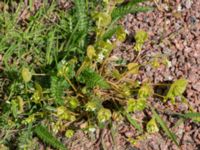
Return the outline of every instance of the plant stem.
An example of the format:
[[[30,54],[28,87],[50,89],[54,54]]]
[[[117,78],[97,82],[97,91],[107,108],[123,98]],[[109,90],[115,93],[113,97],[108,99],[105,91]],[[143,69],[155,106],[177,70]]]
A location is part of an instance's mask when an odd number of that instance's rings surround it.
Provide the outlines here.
[[[86,60],[85,59],[79,68],[76,74],[76,76],[79,76],[82,71],[85,67],[87,63],[86,64]]]
[[[159,94],[155,93],[154,93],[153,95],[160,97],[164,99],[166,97]]]
[[[75,92],[77,92],[77,89],[75,87],[66,75],[64,75],[65,80],[68,82]]]

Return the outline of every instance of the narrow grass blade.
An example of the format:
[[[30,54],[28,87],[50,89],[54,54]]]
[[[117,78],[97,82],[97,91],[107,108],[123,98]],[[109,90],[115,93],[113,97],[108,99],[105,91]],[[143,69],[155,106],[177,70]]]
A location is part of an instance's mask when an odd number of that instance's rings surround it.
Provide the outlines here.
[[[131,3],[133,5],[134,4],[141,3],[146,1],[148,0],[134,0],[128,3]]]
[[[169,138],[171,138],[172,141],[178,146],[179,146],[178,142],[177,142],[175,134],[170,131],[170,130],[162,119],[155,110],[156,109],[152,108],[151,109],[153,113],[153,115],[158,123],[159,123],[161,127]]]
[[[130,13],[145,12],[152,10],[152,9],[151,7],[139,6],[138,6],[133,3],[128,3],[128,4],[118,7],[114,9],[111,15],[112,16],[112,20],[119,19]]]
[[[174,114],[184,118],[188,119],[192,119],[198,117],[200,117],[200,113],[196,112],[188,112],[190,113],[180,114],[178,113]]]
[[[177,113],[174,115],[177,115],[185,119],[191,119],[195,122],[200,122],[200,113],[196,112],[187,112],[189,113],[181,114]]]
[[[108,29],[105,33],[102,38],[105,42],[106,40],[111,38],[121,26],[115,26],[112,28]]]
[[[125,115],[127,119],[131,124],[132,125],[138,130],[141,132],[143,132],[143,130],[141,126],[136,120],[131,117],[132,116],[127,113],[124,113],[124,115]]]

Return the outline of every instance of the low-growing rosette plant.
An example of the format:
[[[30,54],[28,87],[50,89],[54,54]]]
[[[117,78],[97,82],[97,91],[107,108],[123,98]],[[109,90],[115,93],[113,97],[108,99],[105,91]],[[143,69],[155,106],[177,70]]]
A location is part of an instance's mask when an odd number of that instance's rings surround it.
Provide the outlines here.
[[[123,0],[107,0],[99,1],[73,0],[73,6],[66,13],[56,9],[53,2],[47,11],[43,10],[31,18],[26,33],[34,37],[27,37],[27,45],[23,43],[18,43],[36,50],[32,52],[33,58],[39,58],[36,64],[34,60],[27,62],[25,61],[19,62],[11,66],[7,65],[9,56],[15,61],[30,52],[24,51],[16,54],[10,46],[9,53],[6,51],[9,44],[0,50],[4,55],[5,71],[4,75],[9,81],[3,101],[0,102],[0,132],[1,134],[0,147],[9,147],[9,144],[12,140],[12,133],[19,143],[15,143],[18,149],[27,149],[38,141],[33,139],[37,136],[44,142],[57,149],[67,149],[65,145],[56,137],[61,134],[66,138],[71,138],[76,130],[81,129],[87,132],[93,132],[98,128],[112,128],[112,122],[118,122],[127,121],[137,129],[140,135],[136,140],[132,139],[127,139],[133,144],[147,136],[157,132],[161,129],[179,146],[175,135],[171,132],[149,100],[151,98],[158,97],[164,103],[170,100],[172,104],[176,104],[176,98],[181,97],[183,102],[188,103],[183,94],[187,85],[187,79],[181,78],[171,84],[163,84],[166,88],[167,94],[161,95],[153,90],[161,84],[154,84],[149,81],[142,82],[131,78],[132,75],[139,75],[141,68],[149,65],[153,68],[157,68],[161,64],[168,66],[169,62],[166,56],[160,55],[155,56],[147,62],[140,64],[138,60],[141,56],[144,43],[148,40],[148,33],[142,30],[136,31],[134,37],[135,41],[132,48],[137,56],[132,62],[125,61],[121,64],[121,58],[114,56],[112,51],[127,39],[127,31],[117,21],[129,13],[146,12],[153,8],[136,5],[145,0],[138,0],[127,2]],[[57,22],[50,24],[44,24],[39,35],[40,39],[36,39],[33,32],[34,30],[33,24],[37,23],[37,19],[44,22],[48,20],[48,17],[42,18],[41,12],[46,12],[50,11],[55,12],[59,16]],[[152,114],[148,121],[142,124],[132,117],[131,114],[141,112],[146,110],[150,110]],[[173,113],[175,115],[186,119],[191,118],[198,122],[199,116],[192,108],[190,113],[182,114]],[[85,123],[79,127],[76,124],[81,121]],[[47,38],[43,37],[43,30],[48,35]],[[8,37],[3,40],[9,43],[10,39]],[[15,74],[16,78],[8,78]],[[33,39],[33,45],[28,41]],[[38,48],[42,52],[38,54]],[[14,65],[18,70],[12,68]],[[37,147],[32,147],[32,149],[37,149]],[[15,40],[17,36],[12,38]]]

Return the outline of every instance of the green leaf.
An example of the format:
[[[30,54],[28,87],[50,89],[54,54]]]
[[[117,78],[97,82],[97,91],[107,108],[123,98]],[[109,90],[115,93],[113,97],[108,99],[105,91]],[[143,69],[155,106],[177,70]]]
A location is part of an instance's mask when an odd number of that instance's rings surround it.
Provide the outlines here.
[[[118,25],[116,26],[115,26],[111,28],[110,28],[103,34],[102,38],[105,42],[108,38],[109,40],[118,30],[119,29],[122,27]]]
[[[141,111],[145,109],[146,107],[146,99],[142,98],[140,98],[136,100],[131,98],[131,99],[128,100],[127,105],[127,112],[132,112]]]
[[[91,111],[95,112],[96,110],[100,109],[101,106],[100,101],[96,100],[90,100],[90,101],[86,103],[85,107],[86,111]]]
[[[176,81],[171,85],[171,87],[169,91],[170,91],[175,95],[173,96],[178,96],[182,94],[183,94],[184,90],[185,91],[187,84],[188,83],[186,79],[180,79]]]
[[[64,89],[69,87],[69,84],[63,79],[61,79],[55,76],[52,76],[51,79],[51,85],[50,89],[52,94],[53,99],[54,97],[55,103],[60,105],[64,103],[64,101],[62,97],[64,94]]]
[[[53,147],[60,150],[67,150],[67,148],[59,141],[48,131],[47,127],[40,125],[39,125],[35,127],[34,131],[40,139],[46,143],[47,144],[48,144]]]
[[[98,111],[97,118],[100,123],[104,123],[106,121],[110,120],[111,116],[111,111],[110,110],[105,108],[102,108]]]
[[[96,58],[96,52],[94,46],[90,45],[87,47],[87,56],[91,61],[95,56]]]
[[[133,5],[134,4],[135,4],[147,1],[148,0],[134,0],[129,3]]]
[[[79,30],[83,31],[88,30],[88,21],[87,8],[86,10],[87,6],[86,0],[74,0],[76,11],[76,16],[78,21],[79,19]]]
[[[23,150],[27,149],[25,150],[32,149],[38,149],[38,145],[36,144],[38,144],[36,140],[36,138],[33,138],[31,128],[33,127],[29,126],[29,128],[20,132],[17,139],[17,146],[18,148],[16,149]]]
[[[98,41],[97,46],[100,51],[100,54],[101,52],[104,56],[104,57],[109,55],[111,51],[112,51],[114,46],[113,45],[110,41],[105,41],[107,42],[103,41]]]
[[[43,95],[42,92],[42,87],[39,85],[41,84],[35,83],[35,91],[32,97],[33,101],[33,102],[37,103],[37,104],[41,102],[41,99]]]
[[[148,38],[148,34],[144,31],[142,30],[140,30],[136,32],[135,37],[136,43],[134,49],[136,51],[141,51],[142,49],[142,47],[144,43]]]
[[[75,97],[74,97],[70,96],[72,97],[67,98],[69,102],[69,107],[72,109],[76,109],[80,104],[77,98]]]
[[[65,132],[65,136],[68,138],[72,138],[74,134],[74,130],[69,130],[71,129],[68,130]]]
[[[18,114],[18,103],[16,101],[18,100],[14,99],[11,101],[11,110],[14,117],[16,118]]]
[[[75,75],[75,71],[74,71],[76,60],[77,59],[71,59],[71,60],[67,62],[64,60],[63,60],[57,65],[57,69],[58,71],[57,75],[61,77],[65,77],[65,76],[69,79],[73,78]]]
[[[146,128],[148,133],[154,133],[159,131],[159,129],[155,120],[155,118],[152,118],[147,124]]]
[[[181,96],[185,90],[187,86],[187,82],[188,84],[187,80],[182,78],[183,79],[176,80],[171,86],[166,96],[166,99],[171,99],[172,103],[175,103],[175,97],[177,96]]]
[[[99,86],[101,88],[105,89],[109,88],[109,84],[104,80],[105,79],[93,70],[89,68],[84,70],[83,70],[79,76],[78,79],[79,82],[84,83],[85,83],[88,88],[93,88],[97,86]]]
[[[145,12],[152,10],[152,8],[150,7],[143,7],[135,5],[135,3],[133,3],[129,2],[129,3],[116,8],[113,10],[111,16],[112,16],[112,20],[116,20],[121,18],[130,13]]]
[[[107,27],[111,22],[111,15],[107,13],[101,12],[97,14],[97,21],[96,22],[97,26],[102,28],[103,27]]]
[[[146,98],[150,97],[153,93],[153,91],[154,93],[153,88],[150,84],[146,83],[143,85],[142,85],[138,92],[138,97],[141,98]]]
[[[153,115],[153,116],[164,131],[169,138],[171,138],[172,142],[173,141],[178,147],[179,145],[176,139],[176,135],[170,131],[170,130],[162,119],[157,113],[154,109],[155,108],[151,108]]]
[[[175,115],[177,115],[185,119],[191,119],[195,122],[200,122],[200,113],[196,112],[190,112],[183,114],[175,113]]]
[[[29,70],[28,68],[23,67],[22,70],[21,74],[24,81],[24,82],[28,83],[27,82],[31,81],[32,75],[32,74]]]
[[[126,38],[126,33],[123,27],[119,28],[118,28],[116,32],[116,39],[121,42],[124,42]]]
[[[141,126],[136,120],[132,118],[130,114],[126,113],[124,113],[124,114],[129,122],[132,124],[130,125],[133,125],[138,131],[143,132],[143,130]]]

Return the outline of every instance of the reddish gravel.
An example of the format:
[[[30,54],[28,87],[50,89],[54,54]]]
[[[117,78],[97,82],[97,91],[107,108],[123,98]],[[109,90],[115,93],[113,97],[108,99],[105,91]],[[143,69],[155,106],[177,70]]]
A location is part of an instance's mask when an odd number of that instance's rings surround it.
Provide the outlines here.
[[[181,77],[185,77],[189,82],[185,95],[189,103],[189,105],[193,107],[195,111],[200,112],[200,0],[177,0],[175,1],[171,1],[168,4],[163,2],[158,3],[160,10],[156,9],[152,12],[146,13],[139,13],[136,15],[128,15],[122,22],[123,24],[130,33],[134,33],[140,29],[145,30],[149,35],[149,41],[145,44],[144,48],[144,52],[148,52],[150,56],[155,53],[159,53],[169,55],[171,63],[171,67],[167,68],[162,66],[159,70],[151,69],[148,65],[145,69],[144,74],[141,75],[141,80],[149,78],[156,83],[168,81],[172,81]],[[182,145],[180,146],[185,150],[190,149],[195,150],[200,149],[200,126],[191,122],[182,124],[178,127],[179,128],[172,130],[177,134]],[[178,148],[160,135],[152,135],[152,137],[147,140],[141,142],[138,149],[145,150],[157,150],[162,149],[169,150],[173,149],[174,150]],[[174,106],[169,103],[167,105],[170,111],[179,111],[183,112],[188,110],[188,106],[178,101],[177,106]],[[160,111],[164,108],[163,104],[157,102],[154,104]],[[172,123],[177,121],[172,118],[168,117],[165,119]],[[131,56],[131,55],[124,52],[125,58]],[[151,3],[146,3],[149,5],[154,5]],[[163,116],[164,119],[167,116]]]

